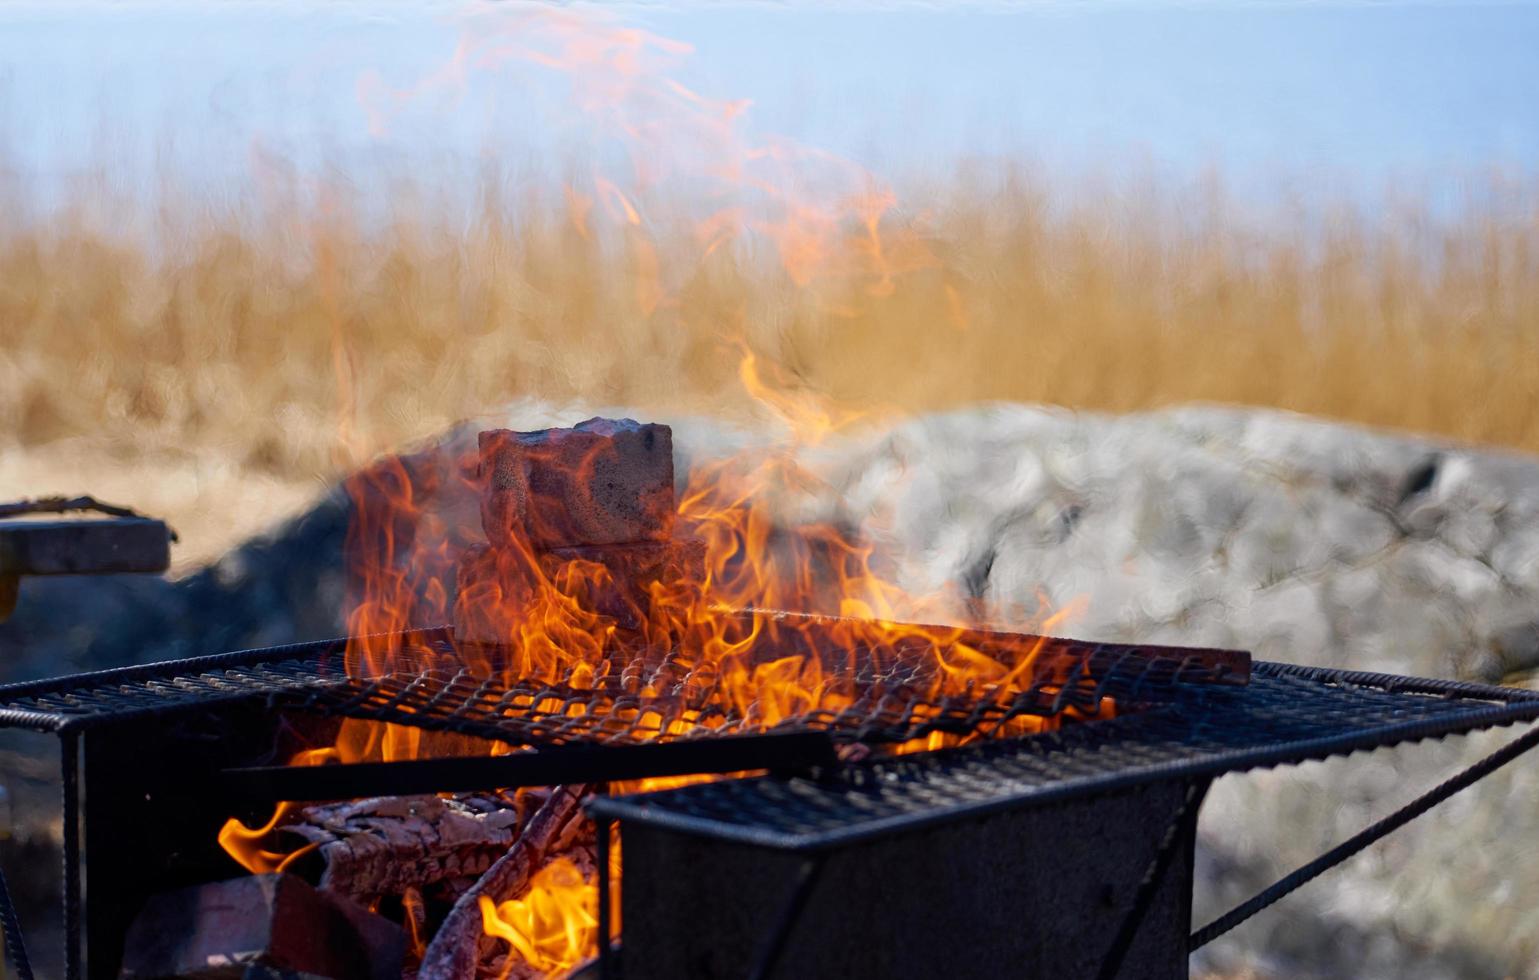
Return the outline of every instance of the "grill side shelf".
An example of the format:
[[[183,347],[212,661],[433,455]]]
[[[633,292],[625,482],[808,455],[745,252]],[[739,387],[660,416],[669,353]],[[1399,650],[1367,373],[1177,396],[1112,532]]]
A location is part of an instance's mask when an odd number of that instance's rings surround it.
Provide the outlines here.
[[[846,767],[819,780],[762,778],[713,783],[636,796],[598,799],[589,807],[597,818],[631,821],[681,832],[790,851],[810,852],[1009,809],[1101,793],[1157,781],[1203,777],[1310,760],[1539,719],[1539,692],[1479,685],[1259,663],[1249,690],[1194,692],[1186,703],[1020,739]]]
[[[348,641],[344,638],[329,639],[100,670],[62,677],[0,686],[0,726],[55,732],[83,730],[101,722],[125,720],[166,711],[182,710],[235,698],[277,694],[345,679],[342,658]],[[403,644],[445,646],[451,634],[446,626],[398,633],[377,639]]]

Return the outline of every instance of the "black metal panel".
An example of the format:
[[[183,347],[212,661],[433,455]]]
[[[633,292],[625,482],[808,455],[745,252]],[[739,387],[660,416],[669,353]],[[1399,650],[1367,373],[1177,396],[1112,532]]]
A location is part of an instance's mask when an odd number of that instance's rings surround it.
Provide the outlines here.
[[[1084,796],[1162,780],[1214,776],[1227,772],[1301,761],[1539,718],[1539,692],[1258,662],[1248,688],[1191,688],[1180,702],[1153,707],[1141,713],[1014,740],[989,742],[950,751],[897,757],[828,771],[821,778],[749,779],[698,785],[654,794],[596,800],[590,808],[599,817],[784,850],[809,851],[839,847],[881,835],[1048,801]]]
[[[317,720],[313,731],[295,730],[259,702],[248,701],[166,718],[137,718],[98,725],[83,734],[83,823],[86,908],[84,912],[87,980],[116,980],[125,932],[148,898],[162,891],[242,875],[242,868],[221,849],[216,835],[231,816],[258,827],[271,815],[271,804],[248,806],[217,793],[217,774],[225,767],[286,760],[301,744],[335,738],[336,723]]]
[[[1185,938],[1190,922],[1194,811],[1192,787],[1172,780],[1101,796],[994,814],[941,827],[887,835],[824,854],[803,856],[677,832],[651,824],[622,821],[622,935],[618,974],[629,980],[837,977],[849,980],[1024,977],[1183,980],[1188,974]],[[1140,880],[1153,869],[1150,887],[1141,890]]]

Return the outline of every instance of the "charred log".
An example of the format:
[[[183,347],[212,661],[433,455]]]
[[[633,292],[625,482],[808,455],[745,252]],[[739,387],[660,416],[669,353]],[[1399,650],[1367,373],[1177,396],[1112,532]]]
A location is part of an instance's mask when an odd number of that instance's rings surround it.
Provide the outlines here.
[[[319,888],[365,902],[384,895],[402,895],[458,878],[478,879],[515,843],[523,815],[512,795],[478,794],[444,798],[433,796],[379,797],[365,800],[307,807],[300,812],[298,821],[285,827],[285,832],[307,841],[309,854],[290,865],[290,870],[307,870],[318,879]]]
[[[489,952],[492,944],[485,934],[479,900],[484,895],[495,903],[514,897],[526,888],[532,875],[550,855],[570,844],[582,828],[581,802],[588,791],[586,785],[559,787],[531,818],[511,849],[491,866],[479,880],[457,900],[425,952],[417,980],[472,980],[485,953]]]

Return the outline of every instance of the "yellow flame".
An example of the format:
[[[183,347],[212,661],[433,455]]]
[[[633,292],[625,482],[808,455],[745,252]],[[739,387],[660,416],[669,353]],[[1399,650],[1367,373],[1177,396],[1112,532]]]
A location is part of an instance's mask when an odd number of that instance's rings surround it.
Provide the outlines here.
[[[485,934],[505,940],[510,950],[531,967],[547,975],[558,974],[578,965],[596,949],[598,932],[598,890],[569,858],[557,857],[535,872],[526,895],[497,905],[487,896],[481,895],[479,901]]]

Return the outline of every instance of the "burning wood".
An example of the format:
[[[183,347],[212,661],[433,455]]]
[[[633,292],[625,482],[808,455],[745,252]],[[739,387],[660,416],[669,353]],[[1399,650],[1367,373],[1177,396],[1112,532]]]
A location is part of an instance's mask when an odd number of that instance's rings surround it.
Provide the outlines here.
[[[284,827],[284,833],[301,837],[324,866],[318,887],[367,903],[382,896],[396,896],[454,879],[479,877],[510,847],[517,836],[521,813],[512,798],[498,794],[443,797],[431,796],[388,797],[308,807],[299,812],[297,821]]]
[[[581,802],[587,791],[587,786],[559,787],[534,815],[512,849],[494,864],[455,904],[425,952],[418,976],[419,980],[472,980],[485,953],[491,950],[493,942],[484,929],[483,898],[495,904],[518,895],[549,856],[571,842],[582,828]]]

